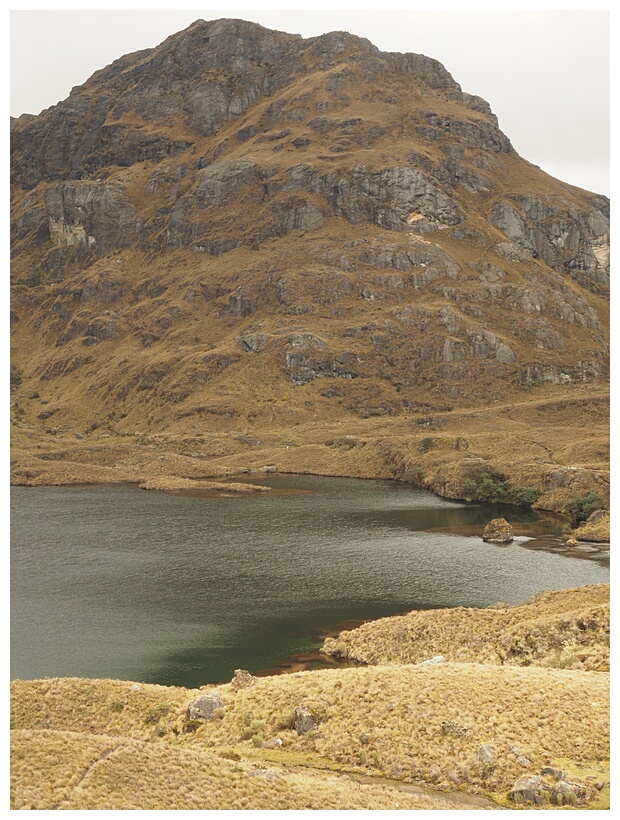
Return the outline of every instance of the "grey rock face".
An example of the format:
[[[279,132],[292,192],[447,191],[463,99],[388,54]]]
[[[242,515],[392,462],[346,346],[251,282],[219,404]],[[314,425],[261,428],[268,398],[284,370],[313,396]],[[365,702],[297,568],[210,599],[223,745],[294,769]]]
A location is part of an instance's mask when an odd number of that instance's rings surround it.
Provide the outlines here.
[[[513,195],[509,201],[503,200],[495,204],[491,221],[511,240],[521,254],[541,259],[551,267],[560,270],[564,269],[580,284],[596,293],[607,293],[609,286],[609,221],[604,212],[594,207],[590,210],[577,210],[567,202],[562,208],[552,201]]]
[[[203,695],[198,697],[188,705],[188,718],[191,720],[213,720],[216,716],[216,710],[225,708],[225,704],[218,692],[214,692],[208,695]]]
[[[258,353],[264,350],[269,339],[268,335],[264,333],[255,333],[253,334],[246,334],[239,338],[239,342],[244,351]]]
[[[126,247],[134,243],[136,239],[135,231],[138,224],[133,220],[135,209],[125,194],[123,186],[112,183],[66,183],[49,189],[45,196],[45,205],[49,222],[49,233],[54,244],[74,246],[84,249],[96,248],[98,253],[105,253],[113,248]]]
[[[206,207],[221,204],[238,191],[247,187],[256,180],[257,172],[256,163],[249,161],[223,161],[214,163],[196,173],[197,182],[194,195],[198,202]]]

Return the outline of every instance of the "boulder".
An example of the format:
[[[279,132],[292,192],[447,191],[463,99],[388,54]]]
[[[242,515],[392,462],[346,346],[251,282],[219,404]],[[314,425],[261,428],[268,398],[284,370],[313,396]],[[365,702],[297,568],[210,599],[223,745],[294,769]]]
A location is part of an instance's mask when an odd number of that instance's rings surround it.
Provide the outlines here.
[[[518,779],[513,785],[509,793],[509,799],[518,805],[529,803],[536,805],[542,805],[550,803],[551,799],[551,788],[541,776],[527,775]]]
[[[294,710],[294,727],[299,735],[305,734],[318,728],[318,721],[310,708],[306,706],[297,706]]]
[[[189,720],[212,720],[217,717],[216,712],[219,709],[224,709],[225,705],[218,692],[216,691],[208,695],[202,695],[198,697],[188,705],[188,716]]]
[[[495,543],[510,543],[513,539],[513,527],[503,518],[492,519],[486,526],[483,535],[483,541]]]
[[[246,670],[240,669],[236,669],[233,677],[231,681],[231,686],[234,691],[251,686],[257,681],[256,677]]]

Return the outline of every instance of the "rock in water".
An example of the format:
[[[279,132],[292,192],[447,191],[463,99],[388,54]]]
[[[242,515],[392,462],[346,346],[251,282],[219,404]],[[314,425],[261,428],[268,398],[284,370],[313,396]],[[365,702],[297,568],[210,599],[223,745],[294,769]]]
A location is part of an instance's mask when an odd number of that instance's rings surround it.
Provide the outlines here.
[[[510,543],[513,539],[513,527],[503,518],[497,518],[490,521],[485,527],[483,535],[483,541],[495,543]]]

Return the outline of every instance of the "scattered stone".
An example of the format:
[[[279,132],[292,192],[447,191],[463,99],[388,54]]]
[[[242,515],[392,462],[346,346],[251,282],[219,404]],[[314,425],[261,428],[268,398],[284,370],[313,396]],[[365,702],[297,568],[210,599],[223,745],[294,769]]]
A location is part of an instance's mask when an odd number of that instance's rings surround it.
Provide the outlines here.
[[[496,762],[496,754],[493,748],[486,744],[482,744],[479,748],[477,752],[477,756],[480,761],[487,766],[492,765]]]
[[[441,655],[437,655],[421,663],[421,665],[434,665],[447,662],[446,661],[445,657]]]
[[[469,732],[468,728],[462,726],[451,720],[447,720],[442,722],[442,732],[445,734],[451,734],[457,736],[464,736]]]
[[[130,687],[130,691],[135,691],[133,692],[141,691],[142,687],[139,684],[135,683]]]
[[[524,767],[529,767],[532,765],[530,760],[528,758],[521,754],[519,754],[516,759],[516,763]]]
[[[277,771],[273,769],[256,769],[248,773],[248,776],[253,777],[261,777],[270,782],[281,779],[282,775]]]
[[[211,720],[215,719],[217,709],[225,709],[225,705],[217,691],[207,695],[201,695],[189,704],[188,709],[188,716],[189,720]]]
[[[490,521],[485,527],[483,535],[483,541],[495,543],[511,543],[514,537],[512,526],[503,518],[497,518]]]
[[[566,780],[567,774],[565,771],[554,768],[555,767],[546,766],[541,769],[541,774],[550,776],[557,780]]]
[[[318,727],[318,723],[310,708],[303,706],[299,706],[294,708],[294,727],[299,735],[305,734],[310,731],[315,731]]]
[[[256,677],[246,670],[240,669],[236,669],[231,682],[231,686],[234,691],[253,685],[257,681]]]
[[[263,748],[273,749],[282,747],[282,740],[279,738],[271,738],[263,743]]]

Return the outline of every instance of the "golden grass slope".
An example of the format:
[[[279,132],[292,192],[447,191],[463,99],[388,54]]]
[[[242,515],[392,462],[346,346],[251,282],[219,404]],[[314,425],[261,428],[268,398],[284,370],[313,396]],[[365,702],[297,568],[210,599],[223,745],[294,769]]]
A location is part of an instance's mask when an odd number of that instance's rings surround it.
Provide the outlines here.
[[[586,670],[609,671],[610,657],[610,588],[606,583],[569,590],[544,592],[525,604],[509,607],[500,605],[483,609],[461,607],[429,611],[416,611],[367,623],[351,631],[342,632],[338,637],[326,639],[322,650],[327,654],[370,664],[398,664],[419,663],[440,654],[450,661],[582,669]]]
[[[198,694],[209,694],[216,686],[196,690],[108,680],[56,679],[12,682],[12,807],[17,808],[115,809],[223,808],[261,809],[338,808],[485,808],[484,794],[505,803],[512,784],[523,774],[539,775],[543,767],[556,766],[584,784],[592,805],[603,808],[609,756],[609,673],[577,670],[446,662],[438,665],[401,665],[322,670],[254,679],[241,688],[226,684],[216,687],[225,705],[213,721],[189,721],[188,706]],[[318,722],[314,730],[300,735],[291,725],[295,707],[306,707]]]
[[[379,785],[369,785],[319,772],[296,772],[258,766],[251,762],[237,763],[206,750],[194,748],[188,749],[100,735],[84,735],[71,732],[44,730],[17,730],[12,732],[13,780],[12,809],[176,810],[309,809],[450,809],[450,803],[438,797],[413,796]],[[42,773],[42,777],[33,776],[33,770]]]

